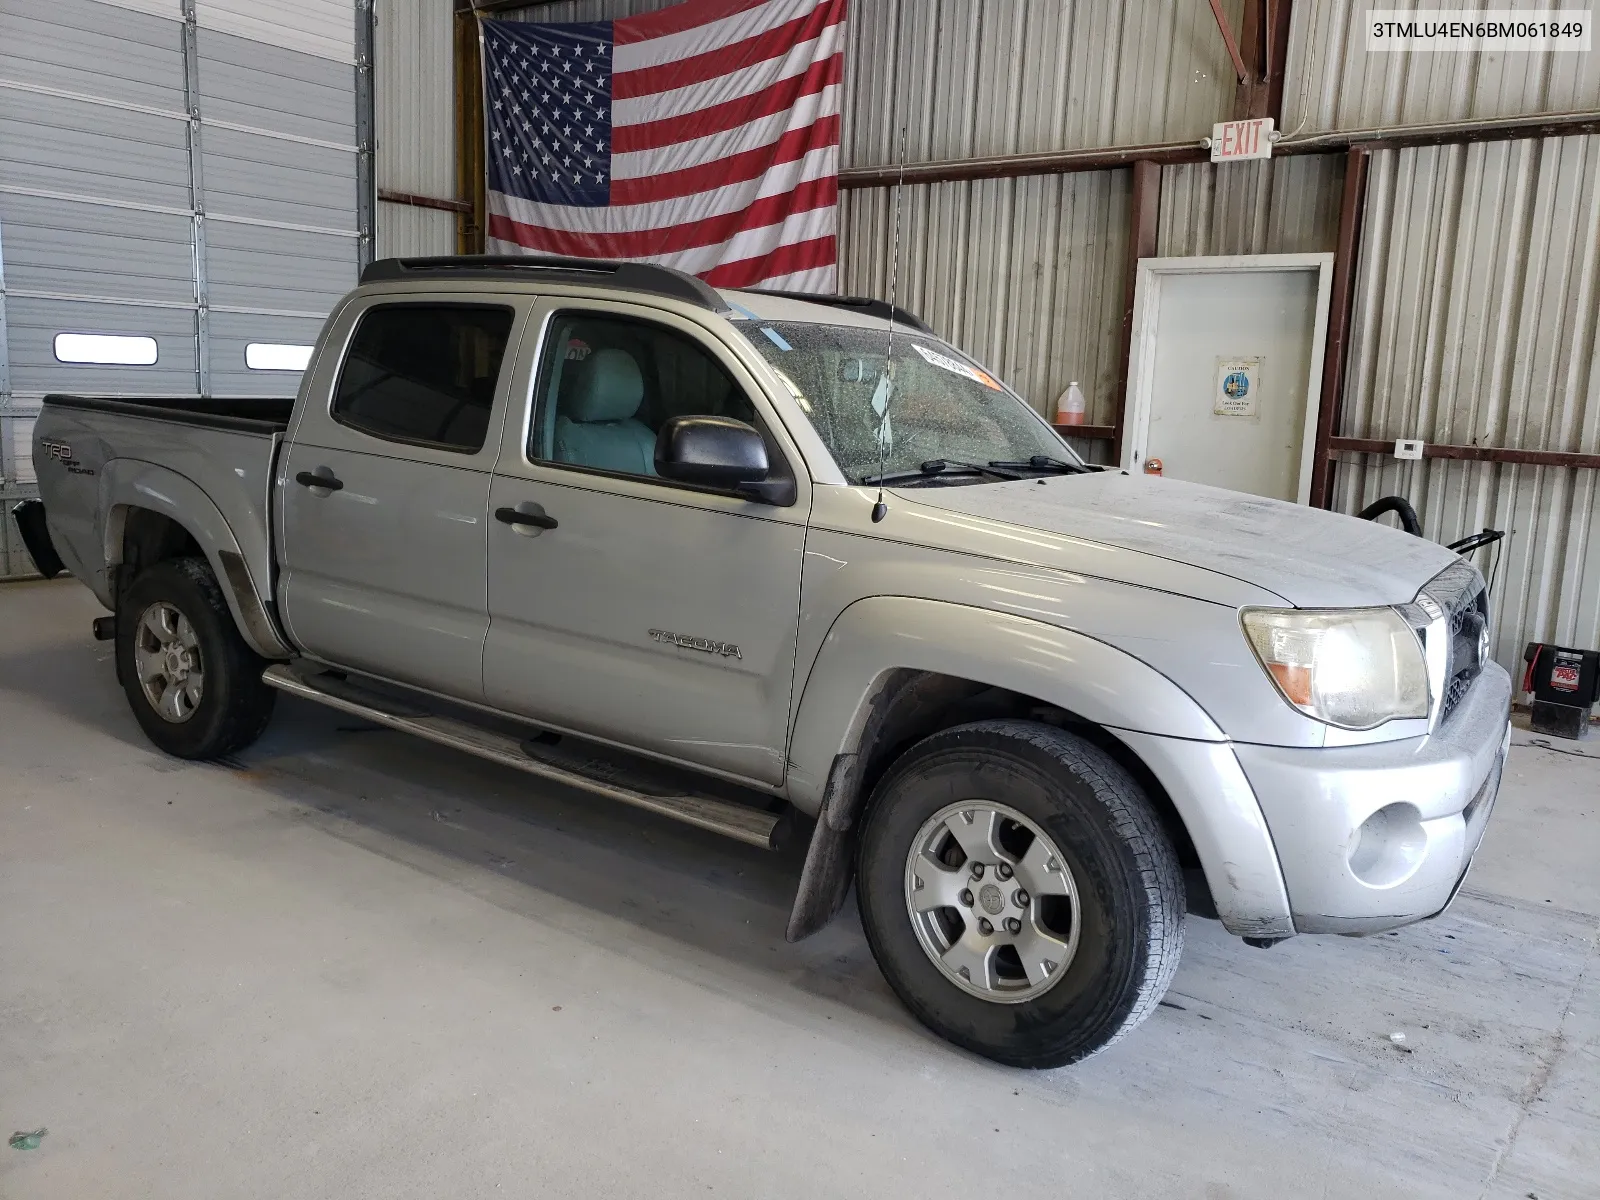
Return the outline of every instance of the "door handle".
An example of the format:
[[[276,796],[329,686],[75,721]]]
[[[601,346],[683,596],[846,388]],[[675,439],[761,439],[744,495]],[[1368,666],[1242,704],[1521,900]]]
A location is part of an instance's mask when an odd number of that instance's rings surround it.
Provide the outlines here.
[[[318,474],[307,471],[301,471],[295,477],[295,481],[300,485],[315,489],[323,489],[331,492],[341,490],[344,486],[343,482],[331,474]]]
[[[558,520],[547,515],[539,506],[529,506],[537,511],[525,511],[510,507],[502,507],[496,510],[495,515],[497,520],[512,526],[523,525],[553,530],[558,527]]]

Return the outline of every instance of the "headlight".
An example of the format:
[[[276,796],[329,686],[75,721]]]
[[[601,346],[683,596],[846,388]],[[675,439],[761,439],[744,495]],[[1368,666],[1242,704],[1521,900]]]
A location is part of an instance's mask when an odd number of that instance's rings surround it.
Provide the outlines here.
[[[1243,627],[1255,653],[1283,697],[1297,709],[1319,721],[1349,729],[1368,729],[1397,718],[1425,718],[1429,715],[1430,691],[1424,651],[1417,635],[1395,608],[1333,610],[1251,609],[1242,612]]]

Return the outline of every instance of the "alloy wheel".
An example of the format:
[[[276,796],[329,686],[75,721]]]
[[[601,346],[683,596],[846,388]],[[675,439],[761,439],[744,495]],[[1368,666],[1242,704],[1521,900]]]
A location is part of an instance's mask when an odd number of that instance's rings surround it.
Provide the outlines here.
[[[1062,978],[1078,947],[1081,913],[1075,881],[1060,849],[1039,825],[1011,807],[976,798],[944,807],[921,826],[910,847],[904,876],[907,911],[924,952],[951,982],[972,995],[997,1003],[1020,1003],[1040,997]]]
[[[157,602],[146,608],[139,618],[135,631],[134,660],[139,684],[152,709],[164,720],[176,724],[188,721],[196,712],[204,696],[204,674],[198,637],[190,621],[176,607],[166,602]]]

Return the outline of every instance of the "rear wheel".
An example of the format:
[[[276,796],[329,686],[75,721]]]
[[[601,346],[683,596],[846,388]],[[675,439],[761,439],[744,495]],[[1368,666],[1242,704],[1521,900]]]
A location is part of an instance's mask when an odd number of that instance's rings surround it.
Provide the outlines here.
[[[865,932],[883,972],[906,1006],[932,1030],[969,1050],[1012,1066],[1049,1067],[1073,1063],[1120,1039],[1154,1010],[1175,972],[1182,946],[1184,900],[1181,868],[1157,814],[1135,780],[1110,756],[1079,736],[1053,727],[1010,720],[972,724],[937,733],[906,752],[875,790],[861,842],[857,881]]]
[[[118,673],[135,716],[148,738],[160,749],[182,758],[207,759],[231,753],[257,740],[270,718],[276,693],[260,681],[266,663],[241,638],[221,590],[208,564],[196,557],[164,560],[142,572],[118,601],[117,626]]]

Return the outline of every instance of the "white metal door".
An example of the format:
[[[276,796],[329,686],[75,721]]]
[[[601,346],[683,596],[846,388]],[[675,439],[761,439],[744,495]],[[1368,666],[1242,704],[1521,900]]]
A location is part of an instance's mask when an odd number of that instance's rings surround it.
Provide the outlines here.
[[[1302,503],[1308,499],[1332,255],[1263,255],[1257,256],[1145,260],[1139,264],[1130,368],[1128,435],[1123,467],[1140,472],[1160,460],[1164,476]]]

